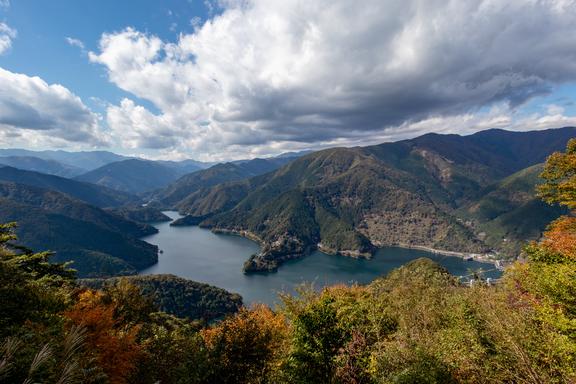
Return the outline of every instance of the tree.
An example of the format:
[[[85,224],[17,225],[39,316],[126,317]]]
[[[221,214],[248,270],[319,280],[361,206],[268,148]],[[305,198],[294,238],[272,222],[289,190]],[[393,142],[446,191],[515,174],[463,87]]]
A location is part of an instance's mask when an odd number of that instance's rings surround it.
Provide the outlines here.
[[[284,299],[287,313],[292,323],[292,350],[288,358],[287,370],[293,382],[302,383],[330,383],[334,381],[337,365],[337,359],[339,350],[344,347],[349,335],[339,322],[334,297],[330,296],[329,291],[325,291],[320,297],[302,301]]]
[[[283,352],[283,347],[287,329],[284,317],[275,313],[264,305],[259,305],[250,310],[243,308],[235,315],[227,318],[218,324],[201,331],[201,335],[205,343],[210,361],[211,369],[207,382],[230,383],[275,383],[272,375],[275,367],[279,364],[279,360]]]
[[[69,310],[65,312],[65,316],[76,326],[81,326],[86,329],[86,345],[88,354],[96,359],[98,365],[106,375],[111,384],[123,384],[128,382],[128,378],[135,369],[141,352],[141,348],[136,341],[136,337],[139,330],[139,325],[133,326],[124,324],[123,319],[115,317],[118,308],[112,303],[104,303],[103,298],[103,293],[89,290],[85,290],[79,294],[76,304]]]
[[[571,209],[576,209],[576,139],[571,139],[568,143],[565,153],[557,152],[548,157],[541,176],[546,182],[538,187],[538,194],[542,199],[551,204],[556,203],[563,205]]]

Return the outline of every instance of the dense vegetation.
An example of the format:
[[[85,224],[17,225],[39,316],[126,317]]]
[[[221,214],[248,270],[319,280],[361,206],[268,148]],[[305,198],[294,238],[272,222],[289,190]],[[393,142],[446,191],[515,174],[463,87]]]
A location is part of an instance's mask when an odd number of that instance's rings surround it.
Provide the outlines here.
[[[264,159],[254,159],[246,161],[220,164],[215,165],[207,169],[192,173],[182,177],[164,189],[154,194],[153,198],[165,205],[170,207],[174,207],[184,199],[196,192],[202,189],[211,187],[222,183],[236,181],[248,178],[269,172],[276,169],[290,161],[291,157],[282,158]],[[182,203],[182,209],[185,209],[185,203]]]
[[[192,223],[222,231],[232,231],[259,240],[263,251],[249,260],[245,270],[273,270],[284,260],[304,255],[314,248],[356,257],[369,256],[378,245],[418,246],[467,253],[485,253],[495,249],[505,255],[515,254],[526,239],[537,239],[545,228],[546,223],[560,214],[561,210],[546,208],[531,192],[538,180],[536,172],[524,169],[544,160],[552,151],[561,149],[576,132],[573,127],[555,130],[517,133],[498,130],[491,130],[468,136],[430,134],[414,139],[368,147],[329,149],[304,156],[273,172],[250,179],[223,183],[210,187],[188,189],[182,183],[177,196],[179,201],[165,200],[189,216],[178,224]],[[500,211],[485,215],[489,204],[500,203]]]
[[[129,207],[124,207],[113,209],[109,209],[109,211],[128,220],[140,223],[156,223],[170,221],[172,220],[160,210],[149,206],[139,206],[135,207],[131,206]]]
[[[515,173],[499,182],[489,186],[482,193],[482,197],[461,208],[457,214],[465,220],[470,220],[478,236],[491,247],[500,251],[502,257],[513,257],[520,252],[526,240],[539,238],[547,224],[566,212],[562,207],[549,205],[542,201],[536,196],[535,187],[543,181],[539,176],[543,168],[543,164],[538,164]]]
[[[114,289],[115,285],[128,283],[136,286],[141,290],[142,294],[152,299],[155,306],[161,311],[183,318],[187,318],[192,320],[201,319],[208,321],[222,317],[227,314],[236,312],[242,306],[242,298],[237,294],[230,293],[223,289],[209,285],[188,280],[172,275],[148,275],[144,276],[134,276],[105,279],[85,279],[80,281],[80,285],[95,289]]]
[[[105,276],[133,274],[139,269],[152,265],[157,261],[157,247],[140,240],[140,237],[158,232],[155,228],[149,225],[136,223],[56,191],[14,183],[0,181],[0,222],[18,222],[17,233],[23,242],[35,250],[50,249],[57,252],[54,260],[59,262],[74,261],[73,268],[77,270],[80,276]]]
[[[5,382],[116,383],[523,383],[573,383],[576,379],[576,222],[573,215],[566,215],[553,222],[541,241],[529,244],[525,249],[525,260],[509,267],[495,287],[479,280],[471,286],[463,286],[442,268],[427,259],[416,260],[365,286],[333,286],[318,292],[303,286],[298,297],[282,296],[283,304],[274,311],[262,305],[243,310],[219,322],[205,326],[156,312],[150,299],[141,295],[141,290],[125,280],[99,291],[78,288],[64,266],[47,263],[48,253],[33,254],[7,245],[14,240],[10,227],[5,225],[0,228],[0,298],[3,307],[0,313],[0,338],[4,339],[0,353],[0,376]],[[542,174],[545,182],[538,192],[547,201],[576,210],[576,140],[571,140],[565,153],[554,154],[548,161]]]
[[[61,177],[36,172],[26,171],[10,167],[0,167],[0,180],[57,191],[78,199],[90,204],[101,208],[108,207],[117,207],[129,204],[134,204],[141,202],[138,198],[132,195],[89,183],[81,182]]]

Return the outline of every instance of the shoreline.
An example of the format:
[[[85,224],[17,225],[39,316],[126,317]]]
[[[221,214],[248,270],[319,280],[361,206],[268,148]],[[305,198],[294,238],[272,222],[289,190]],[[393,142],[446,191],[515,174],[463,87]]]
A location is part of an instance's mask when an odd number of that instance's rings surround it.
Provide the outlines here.
[[[477,253],[453,251],[438,249],[422,245],[394,244],[389,244],[387,245],[373,245],[378,249],[386,247],[395,247],[405,249],[411,249],[425,251],[436,255],[440,255],[458,257],[466,260],[470,258],[474,261],[491,264],[499,268],[501,260],[490,258],[488,253],[481,254]],[[219,234],[243,237],[256,243],[261,249],[266,243],[257,235],[249,231],[212,227],[214,228],[204,228],[214,233]],[[356,252],[348,250],[331,252],[332,250],[316,246],[315,250],[327,254],[336,254],[345,257],[370,259],[373,255],[369,256],[362,253],[356,254]],[[199,225],[190,225],[194,227]]]
[[[477,253],[443,250],[421,245],[392,244],[390,245],[375,246],[377,250],[386,247],[395,247],[403,249],[411,249],[425,251],[437,255],[451,256],[461,258],[465,260],[470,259],[473,261],[490,264],[499,267],[501,260],[490,258],[488,253],[481,254]],[[266,243],[256,235],[248,231],[241,231],[218,228],[219,229],[211,228],[210,230],[215,233],[227,235],[238,236],[248,239],[257,243],[261,248]],[[330,255],[338,255],[357,259],[361,258],[370,259],[373,257],[373,253],[369,256],[366,254],[348,250],[342,251],[336,251],[322,247],[316,246],[315,250]]]
[[[498,261],[489,257],[490,254],[486,253],[482,254],[467,252],[452,251],[437,249],[431,247],[419,245],[397,245],[397,247],[407,249],[413,249],[425,251],[430,253],[448,256],[452,256],[467,259],[471,258],[474,262],[475,261],[496,265]]]

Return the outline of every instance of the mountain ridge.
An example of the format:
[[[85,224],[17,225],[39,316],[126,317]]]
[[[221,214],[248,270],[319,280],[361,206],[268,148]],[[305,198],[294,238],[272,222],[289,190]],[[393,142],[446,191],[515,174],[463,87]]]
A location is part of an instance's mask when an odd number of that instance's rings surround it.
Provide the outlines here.
[[[193,191],[187,205],[181,200],[173,205],[189,217],[181,221],[195,222],[194,217],[202,217],[198,225],[218,231],[240,233],[260,240],[263,250],[246,265],[246,271],[275,270],[284,259],[303,256],[312,249],[319,248],[335,253],[358,256],[370,254],[374,246],[392,245],[419,246],[468,253],[486,253],[492,248],[478,237],[474,228],[456,214],[457,209],[481,197],[485,188],[520,170],[543,160],[553,151],[563,149],[568,139],[576,135],[576,128],[568,127],[553,130],[522,132],[490,130],[467,136],[430,134],[418,138],[366,147],[328,149],[303,156],[274,171],[249,179],[229,181]]]

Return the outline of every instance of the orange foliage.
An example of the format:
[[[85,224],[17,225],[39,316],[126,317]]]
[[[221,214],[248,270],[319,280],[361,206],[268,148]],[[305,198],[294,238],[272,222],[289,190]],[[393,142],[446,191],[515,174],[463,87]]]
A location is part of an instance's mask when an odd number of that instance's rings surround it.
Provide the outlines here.
[[[224,320],[215,326],[201,331],[201,336],[208,350],[217,354],[219,362],[224,371],[234,372],[235,376],[258,377],[254,375],[264,375],[271,370],[274,364],[278,363],[277,359],[284,349],[282,345],[287,340],[286,336],[288,331],[284,316],[273,312],[270,308],[264,305],[258,305],[250,309],[243,308],[235,315]]]
[[[573,259],[576,259],[576,217],[564,216],[552,223],[547,232],[545,232],[544,237],[542,241],[542,245],[551,250],[559,253],[566,257]]]
[[[86,343],[88,350],[96,359],[98,365],[107,374],[110,384],[123,384],[127,382],[127,377],[135,370],[137,362],[140,356],[140,349],[135,340],[140,327],[123,327],[122,319],[114,318],[114,314],[116,309],[114,304],[103,304],[102,299],[102,293],[95,291],[87,290],[79,295],[78,301],[72,309],[66,312],[65,316],[75,324],[84,326],[87,331]]]
[[[239,339],[250,338],[245,342],[252,343],[260,339],[263,341],[273,341],[275,335],[285,334],[286,326],[285,320],[283,316],[275,313],[268,307],[264,305],[257,305],[250,309],[242,308],[237,314],[224,320],[216,326],[202,330],[201,335],[207,346],[213,346],[218,341],[224,340],[228,343],[233,343]]]

